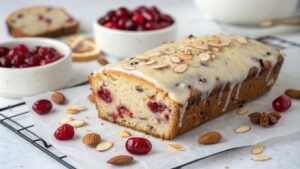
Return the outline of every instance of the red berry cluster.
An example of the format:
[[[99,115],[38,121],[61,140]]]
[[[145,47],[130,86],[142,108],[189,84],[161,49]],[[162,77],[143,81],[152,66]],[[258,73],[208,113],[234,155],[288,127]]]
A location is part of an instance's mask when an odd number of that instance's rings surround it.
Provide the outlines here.
[[[0,46],[0,67],[19,68],[31,67],[45,65],[53,62],[63,57],[63,55],[61,54],[53,48],[49,47],[45,47],[37,46],[34,50],[30,51],[27,46],[23,44],[20,44],[14,47],[15,48],[10,49],[6,47]]]
[[[112,10],[108,12],[105,16],[101,17],[98,21],[98,23],[108,28],[113,29],[125,30],[134,31],[139,31],[152,30],[161,29],[169,26],[173,24],[174,22],[173,18],[169,15],[161,13],[161,12],[158,8],[154,6],[150,7],[141,6],[131,11],[124,7],[121,7],[116,10]]]

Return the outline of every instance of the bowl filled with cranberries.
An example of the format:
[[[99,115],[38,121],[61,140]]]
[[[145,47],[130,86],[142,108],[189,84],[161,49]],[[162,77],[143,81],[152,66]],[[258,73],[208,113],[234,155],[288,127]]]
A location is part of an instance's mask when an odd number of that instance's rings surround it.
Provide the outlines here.
[[[154,6],[150,7],[141,6],[131,10],[124,7],[121,7],[115,10],[111,10],[94,22],[94,30],[95,40],[98,47],[108,54],[116,57],[121,58],[134,55],[148,50],[160,45],[160,44],[164,42],[176,40],[177,28],[177,24],[174,18],[169,15],[164,13]]]
[[[70,80],[72,68],[71,53],[70,48],[63,43],[58,41],[45,38],[21,38],[0,42],[0,96],[19,98],[26,96],[29,96],[43,92],[57,89],[66,85]]]

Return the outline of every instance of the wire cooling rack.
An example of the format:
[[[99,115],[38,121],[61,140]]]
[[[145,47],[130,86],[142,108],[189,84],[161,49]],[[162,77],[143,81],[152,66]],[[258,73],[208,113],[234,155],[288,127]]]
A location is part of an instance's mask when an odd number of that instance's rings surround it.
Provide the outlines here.
[[[46,141],[36,134],[32,129],[34,125],[30,117],[28,108],[26,107],[25,102],[21,102],[16,104],[7,106],[0,109],[0,124],[7,128],[37,148],[48,155],[67,168],[71,169],[75,169],[74,165],[70,159]],[[299,47],[300,49],[300,44],[290,41],[273,36],[266,36],[257,38],[257,40],[272,46],[282,49],[287,49],[291,47]],[[188,165],[200,160],[204,158],[202,158],[186,163],[174,168],[181,168]],[[84,83],[71,87],[74,87],[86,84],[88,82],[84,82]]]

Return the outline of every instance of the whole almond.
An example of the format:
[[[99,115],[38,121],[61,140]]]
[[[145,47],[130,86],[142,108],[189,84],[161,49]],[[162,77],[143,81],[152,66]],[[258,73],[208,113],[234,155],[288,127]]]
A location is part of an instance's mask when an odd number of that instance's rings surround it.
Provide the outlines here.
[[[113,142],[109,141],[103,141],[99,143],[96,148],[97,151],[103,152],[108,150],[113,146]]]
[[[99,134],[95,133],[87,133],[82,139],[83,143],[88,146],[93,147],[97,146],[101,141],[101,136]]]
[[[88,99],[91,103],[95,103],[95,98],[93,94],[89,94],[87,98],[88,98]]]
[[[271,157],[270,156],[262,155],[256,155],[258,156],[254,156],[253,155],[252,160],[257,161],[266,161],[271,159]]]
[[[172,144],[168,144],[168,148],[176,151],[184,151],[184,147],[180,145],[175,143],[170,143]]]
[[[131,156],[127,155],[120,155],[116,156],[107,161],[107,163],[114,165],[125,165],[130,163],[135,159]]]
[[[294,99],[300,99],[300,90],[294,89],[287,89],[285,92],[286,95]]]
[[[104,65],[108,64],[109,63],[108,60],[101,56],[100,57],[99,56],[97,60],[99,64]]]
[[[198,143],[201,144],[207,145],[214,144],[215,144],[221,141],[222,137],[220,133],[215,131],[210,131],[204,134],[198,139]]]
[[[234,130],[235,132],[236,133],[243,133],[248,131],[252,128],[250,126],[246,125],[242,125],[238,127]]]
[[[66,101],[66,99],[64,95],[60,92],[54,92],[51,96],[51,100],[56,103],[61,105],[65,103]]]
[[[261,145],[257,145],[253,147],[251,151],[253,155],[254,154],[257,155],[262,153],[264,150],[265,146],[260,144]]]

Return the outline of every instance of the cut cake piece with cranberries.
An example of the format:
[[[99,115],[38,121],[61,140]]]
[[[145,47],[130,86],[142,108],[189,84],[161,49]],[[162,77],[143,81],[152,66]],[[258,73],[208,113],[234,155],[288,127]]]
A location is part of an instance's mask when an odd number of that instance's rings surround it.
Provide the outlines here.
[[[20,9],[12,13],[7,17],[6,22],[7,27],[9,32],[12,36],[19,37],[56,37],[64,35],[71,34],[77,32],[79,26],[79,22],[69,14],[65,10],[61,8],[46,6],[34,6]]]

